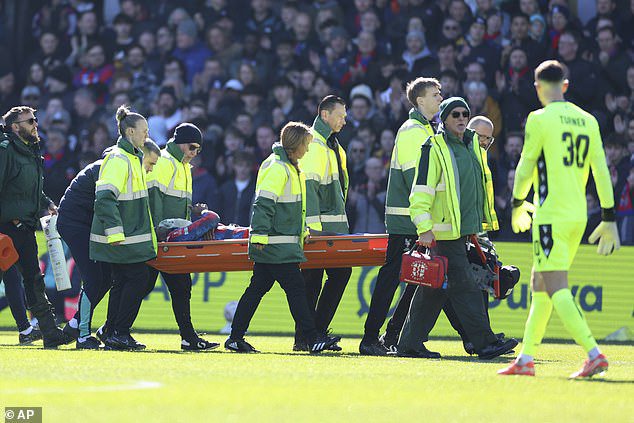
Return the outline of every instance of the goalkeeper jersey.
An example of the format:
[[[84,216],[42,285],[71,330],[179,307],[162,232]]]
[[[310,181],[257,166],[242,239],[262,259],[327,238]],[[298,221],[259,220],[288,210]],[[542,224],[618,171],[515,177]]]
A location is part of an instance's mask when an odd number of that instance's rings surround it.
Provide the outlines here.
[[[590,169],[592,169],[602,208],[610,208],[614,206],[613,192],[598,124],[593,116],[572,103],[564,101],[556,101],[549,104],[543,108],[530,113],[526,122],[525,141],[520,161],[517,168],[513,194],[516,199],[525,199],[532,183],[536,210],[534,220],[541,222],[566,221],[587,221],[586,186]]]

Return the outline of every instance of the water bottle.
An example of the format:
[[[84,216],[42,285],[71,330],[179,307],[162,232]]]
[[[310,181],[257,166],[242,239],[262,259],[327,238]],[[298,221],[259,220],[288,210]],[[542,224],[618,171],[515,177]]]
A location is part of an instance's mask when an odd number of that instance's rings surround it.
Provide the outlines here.
[[[67,290],[71,288],[70,278],[68,272],[67,264],[61,239],[56,227],[57,215],[49,215],[41,218],[40,222],[46,238],[50,264],[52,266],[53,274],[57,290],[60,291]]]

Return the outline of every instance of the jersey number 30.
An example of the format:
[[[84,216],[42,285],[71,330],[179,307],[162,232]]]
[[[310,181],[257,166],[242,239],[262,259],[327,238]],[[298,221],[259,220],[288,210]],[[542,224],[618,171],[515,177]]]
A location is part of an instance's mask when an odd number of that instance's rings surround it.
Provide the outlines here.
[[[564,132],[562,135],[562,141],[567,144],[566,151],[567,149],[567,153],[563,158],[563,164],[566,166],[572,166],[576,163],[576,167],[583,168],[589,149],[589,136],[581,134],[574,139],[572,134],[568,132]]]

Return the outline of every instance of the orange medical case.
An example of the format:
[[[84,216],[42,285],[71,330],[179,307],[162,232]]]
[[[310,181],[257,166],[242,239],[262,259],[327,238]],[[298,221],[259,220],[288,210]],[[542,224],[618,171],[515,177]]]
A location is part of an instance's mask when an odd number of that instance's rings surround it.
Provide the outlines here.
[[[17,262],[19,256],[10,237],[4,234],[0,233],[0,270],[4,271],[8,270],[11,266]]]

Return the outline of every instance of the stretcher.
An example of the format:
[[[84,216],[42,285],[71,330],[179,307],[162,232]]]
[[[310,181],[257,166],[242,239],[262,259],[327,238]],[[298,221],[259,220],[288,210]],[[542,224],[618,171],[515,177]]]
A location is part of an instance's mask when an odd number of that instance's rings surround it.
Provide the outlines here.
[[[251,271],[254,263],[247,258],[247,239],[182,242],[159,242],[157,258],[147,263],[161,271],[168,273],[190,273],[236,271]],[[307,261],[301,264],[301,268],[309,269],[314,268],[329,268],[363,266],[380,266],[384,263],[387,246],[387,234],[361,234],[359,235],[324,236],[311,237],[309,242],[305,243],[304,250]]]

